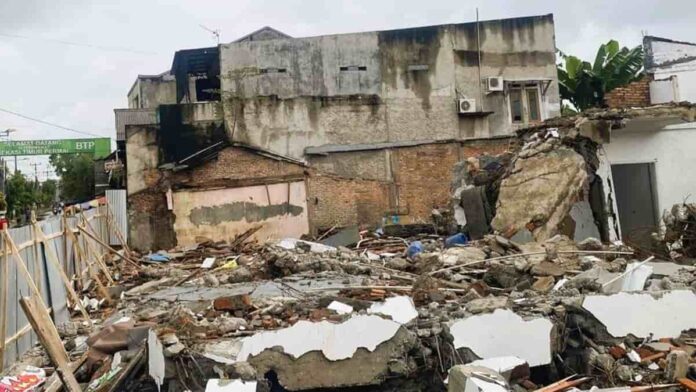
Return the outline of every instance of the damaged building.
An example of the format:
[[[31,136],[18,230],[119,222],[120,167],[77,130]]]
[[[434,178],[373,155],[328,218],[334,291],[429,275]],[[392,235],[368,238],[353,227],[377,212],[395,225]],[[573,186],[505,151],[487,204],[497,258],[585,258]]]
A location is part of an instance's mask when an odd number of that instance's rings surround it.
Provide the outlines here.
[[[514,131],[560,114],[552,15],[385,31],[293,38],[267,27],[237,41],[213,47],[176,52],[171,70],[155,77],[140,76],[129,94],[129,109],[116,109],[119,142],[125,144],[131,240],[138,249],[158,249],[191,242],[198,236],[224,240],[256,223],[265,226],[256,236],[265,239],[319,232],[334,227],[376,227],[396,223],[430,223],[433,209],[450,208],[452,167],[458,162],[483,153],[498,154],[508,150]]]

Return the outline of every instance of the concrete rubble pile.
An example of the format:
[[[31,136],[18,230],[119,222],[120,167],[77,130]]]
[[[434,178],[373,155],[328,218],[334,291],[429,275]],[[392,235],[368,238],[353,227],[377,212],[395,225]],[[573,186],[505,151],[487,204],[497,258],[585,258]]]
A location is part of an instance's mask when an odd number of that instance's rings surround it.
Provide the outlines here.
[[[668,211],[664,211],[662,219],[664,226],[664,233],[660,236],[658,232],[653,235],[673,260],[693,260],[696,256],[696,204],[690,203],[684,203],[682,204],[676,204]]]
[[[66,343],[87,351],[90,359],[82,377],[93,385],[90,390],[238,391],[305,390],[360,387],[364,390],[497,390],[534,391],[546,385],[548,390],[651,386],[656,389],[690,384],[689,377],[696,377],[696,337],[692,331],[696,326],[696,272],[691,266],[635,258],[632,250],[620,244],[604,244],[593,238],[577,243],[560,234],[538,242],[518,243],[499,235],[485,235],[481,240],[445,247],[445,239],[425,234],[404,241],[422,244],[415,254],[361,250],[357,245],[336,248],[308,241],[289,239],[269,244],[212,242],[143,256],[143,271],[120,282],[123,292],[118,303],[93,311],[92,318],[101,320],[91,334],[77,321],[59,328]]]

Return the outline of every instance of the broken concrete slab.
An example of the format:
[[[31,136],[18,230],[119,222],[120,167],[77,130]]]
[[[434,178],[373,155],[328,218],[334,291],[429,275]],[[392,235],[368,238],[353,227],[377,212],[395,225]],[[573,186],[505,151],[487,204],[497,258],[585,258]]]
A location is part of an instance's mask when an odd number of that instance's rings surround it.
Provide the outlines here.
[[[332,301],[327,307],[327,309],[334,310],[336,313],[341,314],[349,314],[353,312],[353,307],[351,306],[338,301]]]
[[[440,257],[441,262],[446,266],[451,266],[466,263],[485,260],[487,257],[486,253],[481,249],[476,247],[452,247],[443,251]]]
[[[594,295],[585,297],[582,307],[588,311],[600,322],[606,327],[609,334],[615,337],[624,337],[630,335],[641,338],[652,335],[657,338],[670,337],[678,337],[682,331],[696,328],[696,302],[696,296],[692,291],[684,290],[677,290],[660,294],[638,293],[629,293],[623,292],[611,295]]]
[[[474,316],[453,322],[450,327],[450,332],[454,338],[454,348],[467,348],[482,359],[508,356],[515,356],[525,360],[532,367],[551,363],[551,334],[554,326],[548,319],[542,318],[526,320],[509,310],[497,309],[493,313]]]
[[[336,324],[325,321],[315,323],[302,320],[291,327],[274,331],[262,332],[244,339],[237,360],[244,361],[250,356],[257,355],[263,351],[272,347],[279,346],[283,348],[283,352],[297,359],[308,352],[317,350],[322,352],[327,359],[334,361],[352,357],[358,348],[364,348],[372,352],[379,344],[392,338],[401,326],[399,323],[374,315],[353,317],[342,323]]]
[[[508,298],[504,296],[489,296],[491,297],[480,298],[469,301],[466,305],[466,309],[470,312],[474,314],[490,312],[502,308],[506,308],[508,304]]]
[[[546,293],[550,291],[554,288],[555,282],[556,284],[554,277],[550,276],[542,276],[537,278],[537,279],[532,285],[532,289],[538,292],[542,293]]]
[[[298,246],[298,242],[302,246],[308,246],[311,252],[318,253],[330,252],[338,250],[337,248],[319,243],[292,238],[285,238],[278,242],[277,245],[282,248],[290,250],[294,249]]]
[[[628,292],[635,291],[642,291],[644,288],[648,278],[650,277],[653,272],[653,268],[640,262],[635,262],[628,265],[623,275],[619,278],[611,283],[603,284],[602,289],[603,293],[614,293],[622,291]]]
[[[477,360],[470,363],[468,365],[485,367],[493,370],[500,374],[508,381],[528,378],[530,374],[529,364],[523,359],[513,356],[508,356],[506,357],[500,357]]]
[[[255,381],[229,380],[213,379],[209,379],[207,382],[205,392],[255,392],[257,389],[257,382]]]
[[[338,232],[322,240],[321,243],[328,246],[332,247],[347,246],[357,243],[360,239],[359,228],[356,226],[351,226],[338,231]]]
[[[651,267],[653,271],[653,276],[677,276],[680,272],[685,271],[692,271],[696,270],[696,267],[687,265],[682,265],[671,262],[648,262],[644,265]]]
[[[356,386],[378,385],[383,383],[386,379],[396,377],[410,377],[416,371],[417,366],[413,359],[409,357],[409,352],[418,346],[417,336],[405,328],[399,328],[392,338],[379,344],[372,350],[365,348],[358,348],[351,357],[339,360],[333,360],[327,359],[323,352],[317,350],[308,352],[296,358],[276,348],[265,350],[257,355],[250,357],[248,362],[253,365],[259,374],[264,374],[272,370],[277,374],[279,384],[291,391],[327,388],[340,388]],[[375,332],[360,329],[353,332],[353,337],[364,340],[370,338],[365,336]],[[345,335],[339,334],[333,339],[338,341],[342,339],[347,343]],[[312,339],[308,334],[304,339]],[[383,320],[390,323],[397,324],[388,320]],[[362,316],[377,318],[377,316]]]
[[[567,218],[581,191],[585,186],[588,178],[585,159],[571,148],[550,146],[546,151],[522,153],[516,161],[510,175],[502,181],[497,203],[496,214],[491,223],[492,228],[509,238],[525,227],[529,228],[537,241],[545,240],[557,234],[562,221]]]
[[[407,296],[388,297],[383,303],[375,303],[368,309],[368,313],[373,314],[380,314],[390,316],[392,320],[400,324],[405,324],[418,317],[418,313],[411,297]]]
[[[541,262],[531,267],[531,272],[533,275],[542,276],[546,276],[561,277],[567,272],[564,268],[557,264],[546,261]]]
[[[477,366],[470,364],[458,365],[450,368],[448,376],[448,392],[506,392],[510,390],[504,377],[492,369],[481,366]]]
[[[155,331],[151,330],[148,333],[147,343],[148,349],[148,370],[150,377],[152,377],[159,390],[164,383],[165,375],[165,359],[163,351],[163,345],[159,340]]]

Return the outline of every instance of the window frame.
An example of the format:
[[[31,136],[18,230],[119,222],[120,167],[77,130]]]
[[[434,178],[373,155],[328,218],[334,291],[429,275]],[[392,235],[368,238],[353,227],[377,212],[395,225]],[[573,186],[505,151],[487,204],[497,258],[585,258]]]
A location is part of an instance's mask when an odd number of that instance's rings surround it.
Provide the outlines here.
[[[521,125],[536,124],[544,121],[544,114],[542,109],[543,105],[543,100],[540,82],[512,82],[507,84],[506,89],[506,98],[508,109],[510,122],[514,125]],[[522,119],[521,121],[514,121],[513,116],[511,94],[512,91],[519,91],[521,99]],[[537,100],[538,120],[531,120],[531,114],[528,93],[529,89],[536,92]]]

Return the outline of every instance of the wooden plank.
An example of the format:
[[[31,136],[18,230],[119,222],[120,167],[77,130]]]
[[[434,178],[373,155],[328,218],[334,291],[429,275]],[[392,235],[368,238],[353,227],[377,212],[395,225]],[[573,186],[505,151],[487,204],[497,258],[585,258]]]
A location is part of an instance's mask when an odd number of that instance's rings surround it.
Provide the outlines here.
[[[5,348],[9,343],[6,342],[7,324],[7,305],[9,292],[7,292],[9,283],[8,273],[9,274],[7,251],[5,254],[0,260],[0,273],[2,276],[2,283],[0,286],[0,370],[4,369]],[[7,243],[3,240],[3,248],[7,250]]]
[[[45,252],[48,260],[58,271],[61,278],[69,295],[79,308],[86,321],[93,325],[90,317],[77,294],[72,287],[72,283],[66,274],[58,259],[53,247],[47,243],[43,232],[37,223],[33,223],[33,228],[34,234],[40,241],[44,243]]]
[[[679,378],[677,381],[690,392],[696,392],[696,382],[687,378]]]
[[[86,239],[85,241],[87,254],[87,258],[90,259],[96,260],[97,265],[105,276],[107,280],[107,285],[113,285],[114,281],[112,277],[108,268],[103,261],[102,258],[96,250],[92,245],[90,241]],[[81,228],[83,226],[78,226]]]
[[[44,392],[59,392],[62,388],[62,383],[56,373],[55,373],[49,377],[44,387]],[[69,366],[72,372],[75,373],[86,361],[88,357],[89,352],[86,352],[76,360],[70,363]]]
[[[57,333],[53,322],[46,311],[40,298],[35,295],[21,298],[19,302],[31,325],[38,337],[51,361],[56,367],[56,371],[64,385],[66,391],[71,392],[80,392],[81,389],[73,373],[69,363],[69,358]]]
[[[97,237],[90,233],[83,227],[82,226],[78,226],[81,232],[82,232],[94,240],[106,249],[115,255],[126,261],[130,263],[139,269],[141,269],[140,265],[129,259],[102,241]]]
[[[74,248],[79,258],[87,264],[87,268],[90,276],[97,286],[97,290],[98,290],[101,296],[109,302],[112,300],[108,292],[103,284],[94,270],[92,263],[85,259],[85,256],[79,243],[77,238],[71,230],[68,230],[67,233],[73,243]]]

